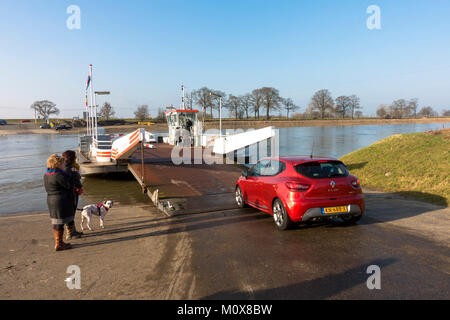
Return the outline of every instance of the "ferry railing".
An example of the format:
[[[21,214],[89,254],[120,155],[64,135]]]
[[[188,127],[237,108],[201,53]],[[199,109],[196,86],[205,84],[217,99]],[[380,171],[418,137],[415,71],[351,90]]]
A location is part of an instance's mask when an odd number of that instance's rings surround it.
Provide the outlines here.
[[[110,136],[108,135],[100,135],[99,134],[98,139],[93,138],[94,145],[97,149],[106,150],[111,150],[112,146],[112,141]]]

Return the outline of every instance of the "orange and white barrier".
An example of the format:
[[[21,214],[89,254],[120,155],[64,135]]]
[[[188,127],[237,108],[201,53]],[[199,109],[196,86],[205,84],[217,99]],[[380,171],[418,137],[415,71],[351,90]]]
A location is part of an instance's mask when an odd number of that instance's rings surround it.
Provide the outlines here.
[[[109,162],[111,157],[111,151],[102,151],[98,150],[96,153],[96,158],[97,162]]]
[[[115,140],[112,145],[111,158],[114,160],[122,159],[126,159],[130,157],[138,147],[140,142],[145,141],[145,130],[141,128],[134,131]]]
[[[111,160],[111,142],[108,138],[108,140],[97,140],[95,138],[90,148],[91,152],[91,156],[95,158],[97,162],[103,162],[103,163],[112,161]]]

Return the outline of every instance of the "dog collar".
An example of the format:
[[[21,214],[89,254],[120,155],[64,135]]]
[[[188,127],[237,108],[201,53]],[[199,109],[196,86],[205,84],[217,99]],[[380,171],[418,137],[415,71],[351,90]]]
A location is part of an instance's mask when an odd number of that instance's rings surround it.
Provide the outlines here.
[[[97,208],[100,212],[101,207],[105,208],[106,212],[107,211],[110,209],[107,207],[102,203],[101,204],[97,204]]]

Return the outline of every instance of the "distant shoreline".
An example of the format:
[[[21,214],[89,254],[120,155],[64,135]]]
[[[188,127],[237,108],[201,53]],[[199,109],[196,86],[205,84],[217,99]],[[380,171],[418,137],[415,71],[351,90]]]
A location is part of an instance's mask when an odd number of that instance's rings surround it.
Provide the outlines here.
[[[343,126],[366,125],[386,125],[401,124],[424,123],[450,123],[450,117],[440,118],[401,119],[357,119],[353,120],[349,119],[304,120],[238,120],[224,119],[222,123],[223,129],[237,129],[260,128],[268,126],[273,126],[277,128],[296,127],[329,126]],[[87,128],[74,128],[68,131],[57,131],[53,129],[44,129],[36,128],[34,123],[19,124],[15,123],[6,125],[0,126],[0,136],[8,135],[31,134],[65,134],[69,133],[76,134],[81,134],[85,132]],[[109,126],[104,126],[106,133],[129,132],[138,128],[143,127],[151,131],[167,131],[167,123],[154,123],[149,126],[133,124]],[[219,128],[219,120],[215,119],[213,120],[206,120],[204,124],[204,129]]]
[[[257,128],[269,126],[275,126],[276,128],[297,127],[328,126],[342,126],[365,125],[383,125],[398,124],[421,123],[450,123],[450,117],[439,117],[440,118],[394,119],[378,119],[374,118],[356,119],[353,120],[349,119],[340,119],[294,120],[228,120],[230,119],[223,120],[222,124],[224,128],[248,128],[252,127]],[[215,119],[216,120],[211,121],[206,120],[205,127],[218,127],[219,121]]]

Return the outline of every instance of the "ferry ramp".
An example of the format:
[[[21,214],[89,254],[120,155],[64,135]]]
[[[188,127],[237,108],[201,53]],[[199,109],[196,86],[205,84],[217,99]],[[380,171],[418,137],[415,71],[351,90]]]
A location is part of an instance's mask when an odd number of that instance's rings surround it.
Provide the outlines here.
[[[235,183],[245,166],[235,164],[219,164],[225,162],[222,157],[210,156],[203,156],[205,149],[199,148],[187,148],[191,153],[190,162],[177,165],[172,160],[172,146],[164,143],[158,143],[155,149],[136,150],[129,162],[128,168],[158,208],[170,216],[221,210],[237,208],[234,196]],[[214,159],[217,163],[209,164]],[[144,156],[142,162],[142,152]]]

